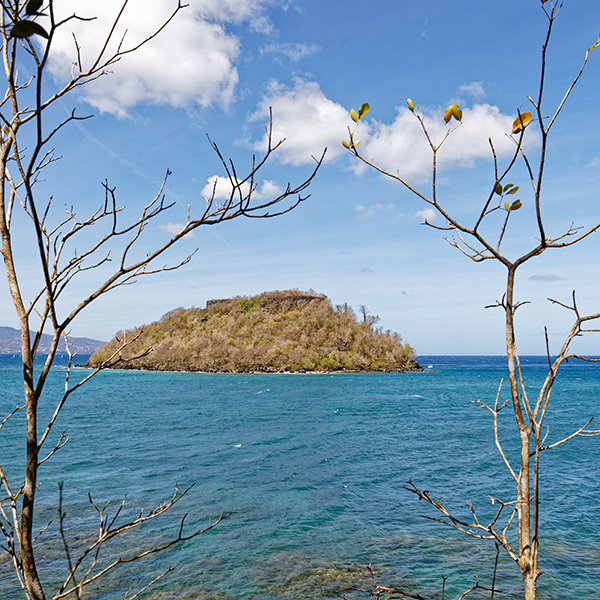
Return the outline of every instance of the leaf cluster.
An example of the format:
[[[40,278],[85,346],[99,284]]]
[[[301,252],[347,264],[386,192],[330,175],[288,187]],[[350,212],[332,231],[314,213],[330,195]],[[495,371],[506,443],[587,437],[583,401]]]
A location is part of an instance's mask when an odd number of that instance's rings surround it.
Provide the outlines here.
[[[107,360],[126,339],[135,340],[125,347],[111,367],[171,371],[240,372],[292,372],[348,370],[353,371],[404,371],[417,369],[414,350],[397,334],[374,327],[377,317],[364,318],[360,323],[348,305],[333,306],[325,296],[291,290],[265,293],[252,297],[239,297],[210,304],[207,308],[175,309],[148,326],[121,333],[90,357],[89,366],[97,366]]]
[[[25,12],[26,18],[19,17],[14,22],[10,32],[13,38],[28,38],[36,34],[48,39],[49,35],[45,28],[32,18],[44,15],[38,11],[42,8],[43,0],[29,0],[25,6]]]

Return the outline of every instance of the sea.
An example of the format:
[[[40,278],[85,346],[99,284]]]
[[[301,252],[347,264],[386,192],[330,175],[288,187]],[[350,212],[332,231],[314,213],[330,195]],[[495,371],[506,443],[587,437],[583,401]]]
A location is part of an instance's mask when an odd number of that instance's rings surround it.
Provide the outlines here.
[[[492,356],[420,356],[426,371],[407,373],[225,374],[102,371],[69,397],[44,450],[51,451],[64,433],[69,441],[40,467],[36,522],[39,570],[51,596],[57,591],[71,561],[98,537],[100,516],[118,526],[169,499],[175,491],[194,485],[170,511],[115,539],[85,564],[92,574],[116,558],[126,559],[176,538],[185,515],[182,536],[210,525],[224,512],[231,515],[204,534],[137,561],[122,563],[82,596],[96,600],[121,600],[132,596],[168,569],[174,569],[137,597],[148,599],[290,600],[330,598],[366,598],[372,584],[401,589],[424,598],[454,600],[475,584],[489,588],[495,576],[495,599],[522,599],[520,573],[514,561],[490,540],[474,539],[436,521],[441,515],[406,489],[409,480],[438,499],[459,519],[471,520],[471,504],[483,524],[492,520],[499,507],[498,499],[509,503],[514,497],[514,484],[495,446],[492,414],[485,406],[507,397],[505,358]],[[600,598],[600,437],[579,437],[542,453],[540,479],[541,517],[539,598],[546,600]],[[600,412],[600,364],[570,361],[558,376],[545,423],[548,445],[569,436]],[[0,464],[16,489],[24,464],[24,416],[20,410],[0,428]],[[0,357],[0,421],[21,402],[22,386],[19,357]],[[51,372],[39,410],[48,419],[65,387],[65,361],[61,358]],[[509,461],[517,468],[518,444],[513,413],[508,405],[499,415],[499,439]],[[527,393],[534,396],[547,371],[546,357],[523,357],[523,372]],[[3,547],[0,556],[0,599],[24,598]],[[79,367],[68,374],[71,386],[90,372]],[[490,598],[490,592],[479,588],[467,598]]]

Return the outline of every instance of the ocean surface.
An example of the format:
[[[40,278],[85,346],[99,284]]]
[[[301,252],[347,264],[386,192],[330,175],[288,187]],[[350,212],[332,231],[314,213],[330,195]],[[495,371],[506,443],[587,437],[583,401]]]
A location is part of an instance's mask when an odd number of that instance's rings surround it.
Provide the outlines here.
[[[505,367],[502,357],[420,357],[419,361],[435,370],[419,373],[240,375],[109,371],[101,373],[70,398],[57,423],[48,451],[65,430],[69,443],[41,467],[36,530],[49,526],[39,537],[40,570],[45,581],[58,582],[68,568],[58,529],[58,483],[64,484],[65,532],[73,555],[98,532],[98,516],[87,500],[89,492],[98,508],[110,500],[108,511],[116,510],[123,496],[128,497],[120,521],[169,499],[176,486],[196,485],[168,514],[126,535],[99,556],[100,562],[163,542],[178,531],[180,518],[187,513],[185,532],[211,523],[224,510],[232,515],[207,533],[160,554],[122,567],[84,597],[96,600],[122,599],[131,586],[133,593],[171,566],[176,569],[140,597],[151,599],[292,600],[335,597],[336,590],[367,585],[365,566],[372,564],[379,585],[398,586],[428,598],[441,598],[442,578],[446,576],[446,600],[455,599],[476,581],[490,585],[496,552],[493,542],[471,538],[422,516],[438,517],[433,509],[402,488],[409,479],[439,498],[458,515],[468,519],[471,499],[484,522],[496,512],[488,496],[511,500],[513,484],[494,446],[491,414],[474,400],[493,404]],[[600,598],[600,438],[579,438],[543,454],[541,477],[541,559],[540,598],[551,600]],[[565,366],[556,385],[546,423],[549,444],[568,435],[600,412],[600,364],[572,362]],[[15,483],[24,463],[23,417],[19,412],[0,431],[0,463]],[[20,402],[22,386],[18,358],[2,357],[0,361],[0,420]],[[520,598],[521,581],[517,566],[501,552],[497,576],[498,599]],[[65,368],[54,368],[39,410],[49,415],[64,385]],[[22,598],[7,556],[0,554],[0,598]],[[516,457],[514,417],[508,408],[501,413],[500,435],[510,460]],[[532,394],[544,375],[545,357],[524,358],[527,387]],[[80,368],[71,374],[73,382],[87,373]]]

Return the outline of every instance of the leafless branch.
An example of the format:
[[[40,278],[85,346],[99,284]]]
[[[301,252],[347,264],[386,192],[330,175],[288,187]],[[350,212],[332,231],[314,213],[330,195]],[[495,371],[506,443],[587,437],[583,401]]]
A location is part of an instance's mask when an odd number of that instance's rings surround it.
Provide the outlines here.
[[[513,469],[500,443],[498,429],[498,415],[503,408],[509,403],[508,399],[506,400],[499,406],[500,393],[504,382],[503,378],[500,382],[493,409],[479,400],[473,402],[479,404],[492,413],[494,421],[494,436],[497,449],[503,461],[514,480],[518,481],[517,475]]]
[[[129,596],[129,592],[133,589],[131,588],[127,591],[125,595],[124,600],[133,600],[141,595],[145,591],[161,579],[162,579],[175,569],[173,567],[169,567],[165,572],[158,576],[132,596]]]
[[[89,501],[98,514],[100,521],[100,528],[97,539],[86,548],[77,559],[73,561],[67,577],[57,593],[53,596],[53,600],[57,600],[81,591],[85,587],[120,565],[134,562],[148,556],[165,550],[177,544],[194,538],[210,530],[231,514],[223,513],[209,526],[195,530],[188,534],[184,534],[184,526],[186,515],[181,519],[177,534],[169,541],[137,552],[127,557],[120,557],[94,571],[97,565],[99,556],[99,550],[117,536],[163,514],[180,501],[191,489],[193,485],[180,492],[178,486],[170,499],[148,512],[141,510],[138,517],[117,526],[117,520],[124,506],[125,498],[120,504],[115,513],[111,516],[107,514],[108,502],[102,507],[97,506],[90,496]],[[75,575],[89,556],[91,563],[78,583],[75,582]]]
[[[576,431],[570,435],[552,444],[546,446],[542,445],[539,449],[540,452],[546,450],[551,449],[563,444],[576,437],[594,437],[600,435],[600,430],[587,430],[586,427],[595,419],[592,417],[580,428]],[[536,452],[533,452],[529,455],[533,456]]]

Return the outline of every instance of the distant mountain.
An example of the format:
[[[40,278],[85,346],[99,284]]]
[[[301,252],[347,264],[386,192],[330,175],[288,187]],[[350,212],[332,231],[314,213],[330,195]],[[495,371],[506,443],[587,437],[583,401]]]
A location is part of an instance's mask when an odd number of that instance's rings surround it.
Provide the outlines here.
[[[20,331],[11,327],[0,326],[0,354],[16,354],[21,352],[21,344]],[[72,353],[83,354],[91,354],[97,351],[104,343],[104,342],[89,338],[69,337],[69,346]],[[43,334],[42,339],[40,343],[39,352],[44,353],[48,351],[52,338],[49,334]],[[59,352],[66,352],[64,340],[61,340],[59,347]]]
[[[121,332],[92,356],[88,364],[94,366],[118,357],[112,367],[170,371],[249,372],[364,371],[406,371],[423,369],[415,362],[413,349],[402,341],[398,334],[376,328],[377,317],[368,315],[364,306],[360,321],[347,304],[333,307],[326,296],[292,290],[266,293],[252,297],[241,297],[208,301],[206,308],[176,309],[168,313],[159,321],[128,332]]]

